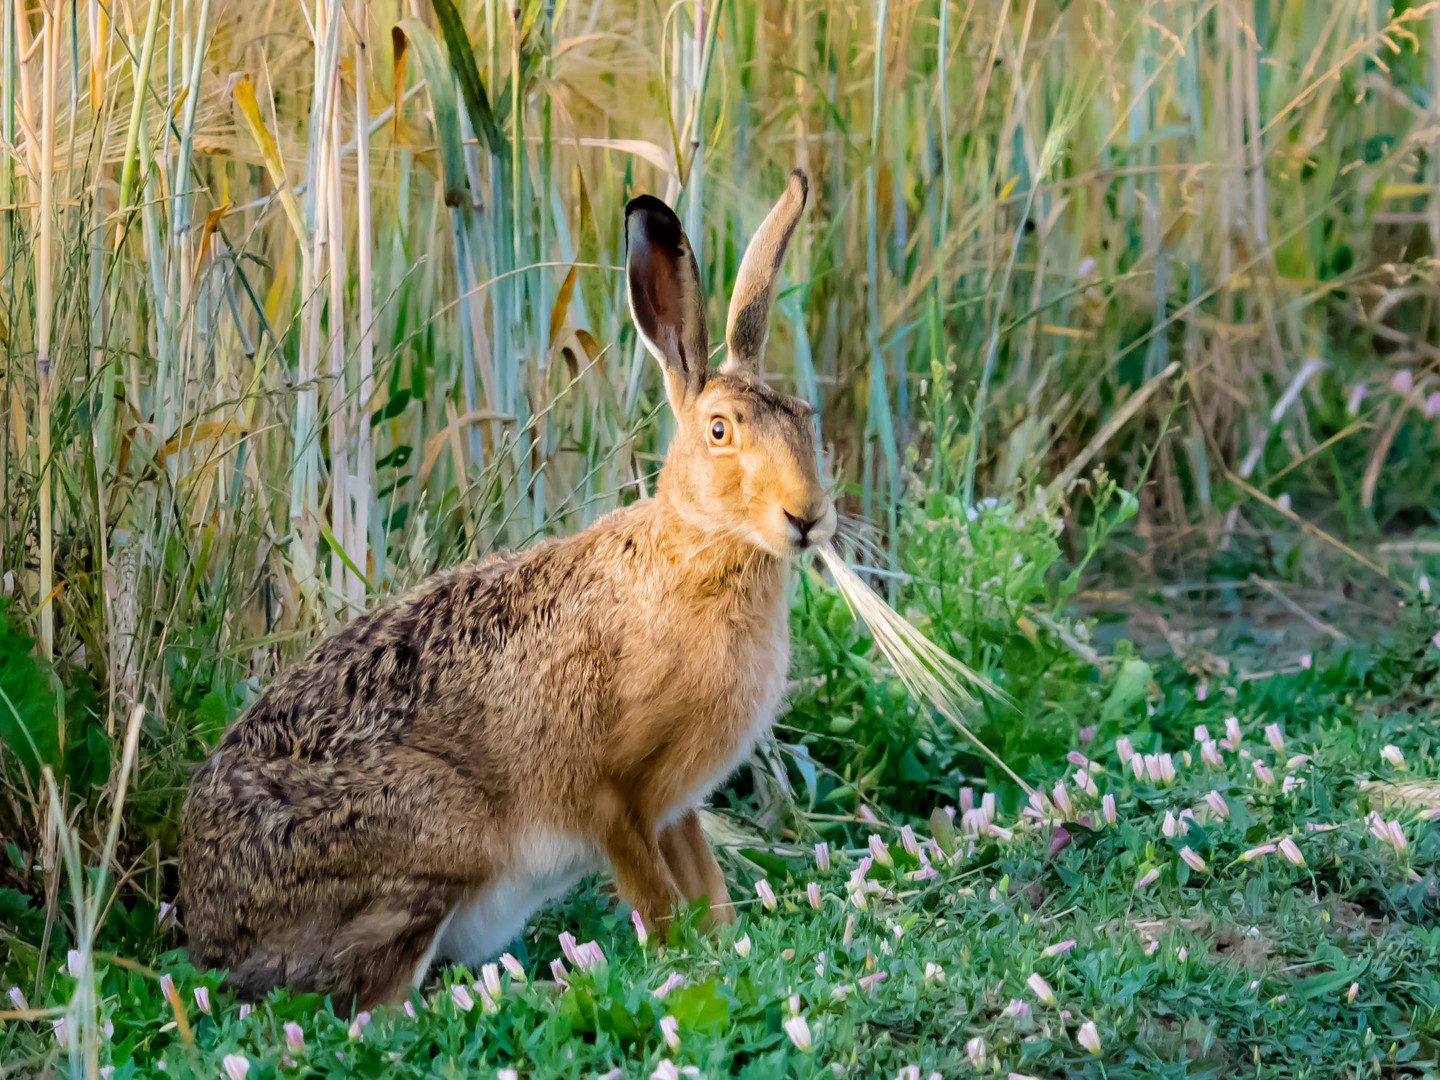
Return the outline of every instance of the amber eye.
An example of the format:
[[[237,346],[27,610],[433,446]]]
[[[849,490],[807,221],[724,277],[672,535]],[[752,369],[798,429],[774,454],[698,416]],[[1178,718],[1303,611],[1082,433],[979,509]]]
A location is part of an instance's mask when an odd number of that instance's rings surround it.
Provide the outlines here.
[[[711,445],[721,447],[729,445],[732,440],[731,424],[724,417],[714,417],[711,422],[708,433]]]

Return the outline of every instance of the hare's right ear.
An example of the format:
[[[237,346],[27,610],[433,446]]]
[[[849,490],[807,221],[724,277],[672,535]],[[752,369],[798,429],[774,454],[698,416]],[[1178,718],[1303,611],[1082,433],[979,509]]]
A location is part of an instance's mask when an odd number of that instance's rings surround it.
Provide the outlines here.
[[[627,299],[632,319],[646,348],[659,362],[665,375],[668,396],[676,412],[682,402],[703,388],[708,368],[708,341],[697,264],[678,217],[662,200],[643,194],[628,202],[625,219]]]

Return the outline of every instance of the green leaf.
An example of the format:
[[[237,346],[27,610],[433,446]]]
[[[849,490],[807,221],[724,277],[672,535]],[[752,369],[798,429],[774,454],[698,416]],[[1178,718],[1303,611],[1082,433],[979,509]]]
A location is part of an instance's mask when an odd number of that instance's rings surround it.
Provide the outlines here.
[[[449,207],[456,208],[466,205],[468,185],[464,166],[457,104],[450,70],[441,56],[438,44],[429,28],[417,20],[406,18],[392,28],[392,38],[398,67],[408,47],[413,47],[420,61],[431,102],[436,138],[440,151],[445,202]]]
[[[709,979],[703,982],[687,986],[671,993],[667,998],[666,1004],[670,1013],[684,1026],[698,1031],[710,1033],[720,1031],[729,1020],[729,1001],[716,980]]]
[[[484,141],[490,152],[504,160],[509,152],[508,144],[497,122],[476,64],[473,51],[461,17],[452,0],[433,0],[433,7],[444,38],[451,68],[459,85],[473,129]]]
[[[34,642],[12,617],[6,601],[0,604],[0,738],[13,753],[33,784],[39,786],[41,766],[49,766],[58,774],[63,756],[59,740],[58,703],[53,674],[33,657]]]
[[[1132,657],[1123,662],[1111,691],[1101,709],[1101,721],[1106,722],[1117,721],[1129,712],[1132,707],[1144,698],[1151,680],[1151,668],[1145,661]]]

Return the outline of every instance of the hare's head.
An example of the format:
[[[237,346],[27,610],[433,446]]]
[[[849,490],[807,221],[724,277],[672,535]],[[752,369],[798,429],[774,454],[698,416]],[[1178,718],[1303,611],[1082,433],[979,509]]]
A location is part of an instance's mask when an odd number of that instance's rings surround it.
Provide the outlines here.
[[[768,387],[759,375],[774,287],[788,243],[807,199],[807,179],[798,169],[751,241],[741,262],[727,320],[725,360],[713,371],[709,366],[705,314],[695,259],[678,218],[668,206],[651,196],[636,197],[626,206],[627,294],[632,318],[647,349],[660,362],[676,426],[661,478],[662,488],[685,518],[701,528],[735,536],[775,556],[784,557],[827,539],[835,530],[835,512],[818,475],[811,404]]]

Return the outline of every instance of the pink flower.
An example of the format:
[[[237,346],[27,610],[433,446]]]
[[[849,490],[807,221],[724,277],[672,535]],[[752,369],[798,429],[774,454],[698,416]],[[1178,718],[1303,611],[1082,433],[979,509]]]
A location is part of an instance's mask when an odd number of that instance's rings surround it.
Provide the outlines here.
[[[1358,982],[1352,982],[1347,993],[1347,1003],[1353,1003],[1359,991]]]
[[[1242,740],[1242,734],[1237,716],[1226,717],[1225,724],[1226,735],[1232,744],[1232,748],[1238,748]]]
[[[348,1030],[348,1037],[354,1039],[362,1037],[365,1026],[370,1022],[371,1014],[366,1011],[362,1011],[356,1014]]]
[[[204,986],[198,986],[193,989],[193,995],[198,1009],[202,1012],[208,1014],[211,1012],[210,998],[208,988]]]
[[[604,963],[605,959],[602,949],[594,940],[575,946],[576,965],[579,969],[589,971]]]
[[[1390,385],[1391,390],[1400,394],[1408,394],[1413,385],[1413,375],[1409,369],[1399,369],[1392,378]]]
[[[638,911],[632,909],[631,914],[631,920],[638,943],[643,949],[648,943],[648,933],[642,917]]]
[[[178,1010],[180,1006],[180,998],[172,977],[169,973],[161,974],[159,982],[162,994],[172,1008]]]
[[[1397,851],[1402,852],[1406,851],[1408,847],[1408,842],[1405,834],[1398,820],[1393,820],[1389,822],[1387,827],[1391,843],[1394,845]]]
[[[511,953],[505,952],[499,959],[501,964],[513,980],[522,982],[526,980],[526,974],[523,966]]]
[[[914,832],[910,825],[906,824],[900,829],[900,838],[903,849],[910,855],[918,858],[919,854],[919,846]]]
[[[1052,798],[1055,805],[1066,818],[1073,817],[1073,807],[1063,780],[1056,782],[1052,790]]]
[[[16,1009],[24,1011],[29,1009],[28,1003],[23,993],[18,987],[12,986],[9,990],[8,995],[10,1000]]]
[[[1185,863],[1192,869],[1197,872],[1202,873],[1206,872],[1207,866],[1203,858],[1187,845],[1181,848],[1180,856]]]
[[[1102,799],[1102,816],[1107,825],[1111,827],[1115,827],[1117,820],[1117,814],[1116,801],[1113,794],[1107,792]]]
[[[300,1025],[292,1021],[287,1021],[283,1026],[283,1032],[287,1048],[292,1053],[303,1053],[305,1049],[304,1033]]]
[[[1209,740],[1202,744],[1201,751],[1201,761],[1208,766],[1215,767],[1223,767],[1223,762],[1217,745],[1214,740]]]
[[[879,820],[872,810],[867,805],[861,804],[857,811],[857,816],[860,820],[869,824],[879,824]]]
[[[1075,939],[1067,939],[1049,946],[1042,951],[1042,956],[1051,957],[1064,954],[1074,947],[1077,943]]]
[[[1194,741],[1202,744],[1210,740],[1210,735],[1206,725],[1201,724],[1194,727]]]
[[[829,844],[825,842],[821,842],[814,845],[815,859],[818,870],[822,872],[828,872],[831,868],[831,857]]]
[[[1023,1019],[1029,1015],[1030,1007],[1027,1003],[1021,1000],[1012,998],[1003,1011],[1003,1015],[1007,1016],[1012,1019],[1019,1020]]]
[[[450,994],[452,1001],[457,1009],[462,1012],[467,1012],[474,1008],[474,1000],[468,989],[462,985],[457,984],[450,988]]]
[[[1440,415],[1440,391],[1436,391],[1428,395],[1424,404],[1423,414],[1426,419],[1432,419]]]
[[[767,879],[762,878],[755,884],[755,891],[766,909],[772,910],[776,909],[778,902],[777,898]]]
[[[894,864],[888,848],[879,835],[871,834],[868,839],[868,847],[874,862],[887,867]]]
[[[1273,771],[1268,766],[1257,760],[1252,762],[1252,768],[1257,779],[1261,784],[1268,785],[1273,784],[1275,779]]]
[[[1089,768],[1089,760],[1083,753],[1076,751],[1071,751],[1067,753],[1066,758],[1069,763],[1083,769]]]
[[[556,957],[550,962],[550,966],[553,980],[563,989],[569,986],[567,976],[568,972],[564,960],[560,957]]]
[[[409,999],[403,1002],[403,1010],[408,1018],[412,1020],[417,1020],[417,1015],[413,1004]]]
[[[1391,765],[1397,768],[1402,768],[1405,764],[1405,759],[1402,751],[1396,746],[1392,744],[1386,744],[1381,750],[1380,755],[1382,759]]]
[[[959,797],[959,807],[962,812],[972,809],[974,805],[974,789],[968,786],[960,788]]]
[[[1176,836],[1178,831],[1178,825],[1175,817],[1172,811],[1166,810],[1162,825],[1162,833],[1167,838],[1172,838]]]
[[[987,1050],[985,1040],[980,1036],[976,1036],[966,1042],[966,1051],[967,1057],[972,1067],[978,1072],[984,1072],[987,1060]]]
[[[656,1069],[652,1072],[650,1080],[679,1080],[680,1074],[679,1069],[668,1059],[661,1059],[658,1063]]]
[[[486,992],[493,998],[498,1000],[502,992],[498,965],[493,963],[482,964],[481,975],[481,984]]]
[[[562,931],[559,935],[558,941],[564,957],[572,967],[579,967],[580,965],[577,959],[575,949],[577,941],[574,935],[568,931]]]
[[[1270,723],[1264,729],[1265,737],[1268,743],[1275,752],[1279,754],[1284,752],[1284,740],[1282,730],[1278,723]]]
[[[1196,688],[1196,700],[1204,702],[1208,696],[1208,681],[1201,681]]]
[[[1049,983],[1038,973],[1032,973],[1027,980],[1027,985],[1041,1002],[1052,1006],[1055,1002],[1055,995]]]
[[[1229,815],[1228,806],[1223,796],[1215,789],[1203,796],[1208,807],[1215,816],[1222,820],[1228,819]]]
[[[680,1042],[678,1031],[678,1021],[674,1016],[666,1015],[660,1019],[659,1026],[663,1040],[672,1052],[679,1050]]]
[[[818,883],[813,881],[807,884],[806,893],[807,899],[811,906],[816,910],[820,910],[822,903],[821,891]]]
[[[884,971],[878,971],[870,975],[862,977],[857,980],[857,984],[861,990],[868,992],[877,984],[882,981],[887,977],[888,973]]]
[[[1089,725],[1079,729],[1078,736],[1081,742],[1088,742],[1094,738],[1098,729],[1096,725]]]
[[[686,979],[680,972],[672,972],[651,994],[658,1000],[662,1000],[672,991],[684,985]],[[748,934],[745,940],[748,940]]]
[[[1276,844],[1266,843],[1249,849],[1239,856],[1241,861],[1249,862],[1276,851]]]
[[[222,1068],[228,1080],[245,1080],[250,1069],[248,1058],[240,1054],[228,1054],[222,1060]]]
[[[813,1045],[811,1032],[808,1023],[804,1017],[799,1015],[793,1015],[783,1022],[783,1026],[786,1033],[793,1045],[802,1052],[811,1050]]]
[[[1356,383],[1351,386],[1347,395],[1347,413],[1352,416],[1358,412],[1366,391],[1366,386],[1362,383]]]
[[[1101,1044],[1096,1024],[1092,1021],[1086,1021],[1080,1027],[1077,1039],[1081,1046],[1095,1056],[1099,1056],[1101,1052]]]
[[[1302,868],[1305,864],[1304,857],[1292,838],[1287,836],[1279,842],[1277,849],[1280,855],[1294,866]]]
[[[1122,736],[1116,739],[1115,744],[1116,751],[1122,765],[1128,764],[1131,758],[1135,756],[1131,741],[1128,737]]]

